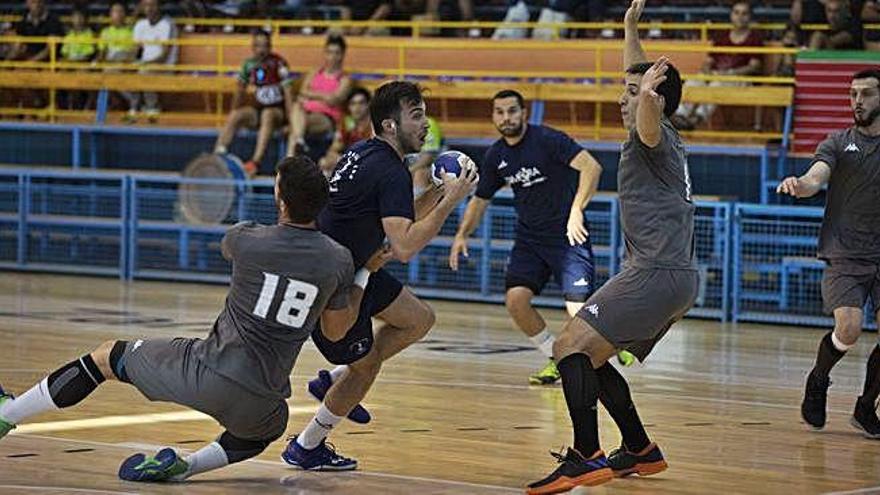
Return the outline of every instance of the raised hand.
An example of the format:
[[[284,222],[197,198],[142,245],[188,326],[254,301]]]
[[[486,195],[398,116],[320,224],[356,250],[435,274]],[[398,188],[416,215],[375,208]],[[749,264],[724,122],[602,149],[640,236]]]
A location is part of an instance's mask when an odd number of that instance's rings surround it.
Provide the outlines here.
[[[660,97],[656,90],[667,78],[666,73],[669,66],[669,58],[662,56],[646,71],[642,78],[641,83],[640,92],[656,100]]]
[[[633,25],[637,24],[642,14],[645,4],[646,0],[632,0],[630,6],[627,10],[625,14],[624,22],[629,25]]]

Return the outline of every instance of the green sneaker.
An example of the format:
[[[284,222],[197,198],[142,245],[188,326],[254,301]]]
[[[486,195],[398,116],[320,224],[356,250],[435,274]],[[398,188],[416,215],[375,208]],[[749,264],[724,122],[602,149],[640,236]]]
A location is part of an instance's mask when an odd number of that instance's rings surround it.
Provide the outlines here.
[[[7,421],[0,415],[0,440],[4,437],[12,430],[16,428],[16,425],[12,423]],[[6,394],[0,386],[0,406],[2,406],[5,402],[13,400],[13,396]]]
[[[533,385],[551,385],[558,381],[561,377],[554,360],[550,359],[545,367],[540,371],[534,374],[529,377],[529,383]]]
[[[164,448],[152,456],[146,456],[140,452],[126,459],[119,468],[118,477],[123,480],[141,482],[175,481],[171,478],[184,474],[189,469],[189,465],[177,455],[176,451],[170,448]]]
[[[617,355],[618,362],[625,367],[629,367],[633,365],[636,361],[636,357],[631,353],[625,350],[621,350]]]

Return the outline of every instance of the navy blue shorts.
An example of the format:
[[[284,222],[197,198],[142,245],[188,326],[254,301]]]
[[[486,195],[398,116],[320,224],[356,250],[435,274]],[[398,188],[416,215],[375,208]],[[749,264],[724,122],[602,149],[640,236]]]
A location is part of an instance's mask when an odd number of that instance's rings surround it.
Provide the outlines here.
[[[592,248],[589,239],[581,245],[571,246],[567,243],[542,243],[517,239],[510,255],[505,282],[506,289],[523,286],[529,289],[536,295],[540,294],[551,275],[560,284],[566,301],[575,302],[584,302],[593,293],[595,286],[595,268]]]
[[[397,299],[404,285],[383,268],[371,275],[363,296],[359,311],[359,315],[356,321],[343,338],[335,342],[329,340],[322,334],[320,319],[312,333],[312,339],[321,353],[330,363],[338,365],[349,364],[358,360],[368,353],[372,347],[374,339],[371,318],[381,312]]]

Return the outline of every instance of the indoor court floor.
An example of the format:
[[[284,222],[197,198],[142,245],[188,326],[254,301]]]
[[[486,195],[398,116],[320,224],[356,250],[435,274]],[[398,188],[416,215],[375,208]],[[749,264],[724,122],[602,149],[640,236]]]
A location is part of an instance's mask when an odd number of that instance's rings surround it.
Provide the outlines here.
[[[83,403],[65,411],[36,418],[0,442],[0,493],[51,494],[185,493],[190,494],[258,493],[263,494],[486,494],[521,493],[524,484],[543,477],[556,466],[548,450],[571,444],[570,425],[561,388],[528,386],[527,375],[545,362],[511,326],[503,306],[433,301],[439,320],[427,339],[388,362],[365,403],[375,417],[369,425],[342,424],[330,437],[341,453],[359,459],[360,470],[352,473],[306,473],[289,468],[278,458],[286,442],[278,441],[258,458],[180,484],[148,485],[119,481],[115,474],[122,459],[137,451],[168,445],[187,451],[210,441],[222,430],[211,418],[172,404],[147,402],[133,388],[117,383],[105,384]],[[829,423],[823,432],[808,431],[798,416],[802,387],[823,330],[765,325],[736,325],[690,319],[677,324],[644,366],[624,370],[648,431],[664,450],[671,468],[655,477],[618,480],[581,493],[612,494],[750,494],[880,493],[880,441],[866,440],[847,423],[856,397],[860,392],[867,355],[878,335],[866,334],[833,372],[829,401]],[[106,340],[205,335],[223,304],[226,286],[136,281],[127,285],[115,279],[2,272],[0,276],[0,384],[17,395],[48,373]],[[317,405],[305,392],[305,383],[326,363],[308,342],[293,372],[288,434],[295,434],[310,418]],[[609,453],[620,440],[611,418],[600,408],[601,443]],[[554,331],[561,328],[562,311],[544,310]]]

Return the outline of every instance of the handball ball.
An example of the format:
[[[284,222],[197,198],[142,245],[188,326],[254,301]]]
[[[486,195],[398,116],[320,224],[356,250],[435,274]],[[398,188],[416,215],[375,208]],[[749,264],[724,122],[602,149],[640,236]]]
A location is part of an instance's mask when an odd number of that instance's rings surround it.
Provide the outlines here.
[[[431,174],[432,182],[438,187],[443,185],[443,178],[444,174],[452,179],[461,176],[462,172],[476,167],[474,161],[467,155],[458,151],[448,151],[439,154],[432,165]]]

